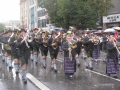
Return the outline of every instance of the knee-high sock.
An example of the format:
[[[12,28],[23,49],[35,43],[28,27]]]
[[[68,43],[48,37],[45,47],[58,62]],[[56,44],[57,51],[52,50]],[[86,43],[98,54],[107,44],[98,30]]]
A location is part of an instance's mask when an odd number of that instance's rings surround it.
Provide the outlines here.
[[[88,62],[89,67],[92,67],[92,60],[87,60]]]
[[[26,73],[27,73],[26,69],[22,69],[22,75],[24,80],[27,80]]]
[[[78,56],[76,59],[77,64],[80,63]]]
[[[19,71],[19,63],[14,63],[14,65],[15,71]]]
[[[56,64],[56,62],[55,63],[54,61],[53,66],[55,70],[57,69]]]
[[[5,60],[5,56],[3,54],[2,56],[2,60]]]
[[[5,61],[7,64],[7,56],[5,56]]]
[[[30,59],[33,59],[33,54],[31,52]]]
[[[51,68],[54,68],[54,63],[55,62],[51,61]]]
[[[44,58],[42,58],[42,62],[43,66],[46,66],[46,59]]]
[[[36,54],[34,54],[34,62],[38,62],[38,55]]]
[[[8,66],[11,67],[12,67],[12,60],[10,59],[6,60],[8,61]]]

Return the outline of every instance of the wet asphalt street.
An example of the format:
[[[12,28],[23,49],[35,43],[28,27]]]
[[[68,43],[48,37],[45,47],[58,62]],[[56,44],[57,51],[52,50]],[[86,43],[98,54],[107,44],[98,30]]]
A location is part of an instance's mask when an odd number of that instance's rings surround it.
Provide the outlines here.
[[[85,61],[87,61],[80,58],[81,65],[79,68],[77,65],[77,69],[75,74],[72,80],[69,80],[66,75],[65,77],[64,71],[63,54],[59,54],[58,56],[57,63],[58,72],[56,74],[52,69],[51,71],[50,65],[51,61],[49,56],[48,54],[47,61],[47,67],[48,68],[44,69],[41,64],[41,60],[40,58],[39,63],[37,66],[30,60],[29,59],[28,69],[28,73],[29,73],[34,76],[38,80],[46,86],[51,90],[120,90],[120,74],[118,74],[118,79],[115,79],[111,77],[108,77],[105,72],[105,66],[106,68],[105,62],[102,61],[104,53],[101,53],[101,54],[100,58],[98,62],[94,62],[93,60],[93,71],[89,70],[85,68]],[[27,85],[24,85],[21,79],[21,76],[15,76],[14,72],[14,68],[11,73],[6,67],[6,65],[1,62],[3,61],[0,61],[0,90],[41,90],[35,86],[34,83],[33,83],[28,80],[28,81]]]
[[[14,69],[11,70],[13,71],[9,71],[9,70],[5,63],[2,62],[2,59],[0,62],[0,90],[41,90],[39,89],[32,83],[28,80],[27,84],[25,85],[22,80],[21,78],[21,74],[20,73],[17,77],[14,71]]]

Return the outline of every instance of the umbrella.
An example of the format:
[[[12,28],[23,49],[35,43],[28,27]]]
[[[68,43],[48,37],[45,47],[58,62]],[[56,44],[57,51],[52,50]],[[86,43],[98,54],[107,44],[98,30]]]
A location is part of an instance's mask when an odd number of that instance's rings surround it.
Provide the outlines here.
[[[120,27],[115,27],[114,29],[116,30],[120,30]]]
[[[93,33],[99,34],[102,33],[102,30],[97,30],[99,31]]]
[[[105,32],[112,32],[116,31],[112,28],[109,28],[104,31]]]

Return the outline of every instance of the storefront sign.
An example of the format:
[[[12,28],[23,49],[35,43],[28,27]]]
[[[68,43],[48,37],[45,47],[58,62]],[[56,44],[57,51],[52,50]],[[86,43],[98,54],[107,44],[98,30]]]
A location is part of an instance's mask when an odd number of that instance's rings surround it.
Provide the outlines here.
[[[112,14],[114,15],[103,16],[103,23],[111,23],[116,22],[120,22],[120,14]]]

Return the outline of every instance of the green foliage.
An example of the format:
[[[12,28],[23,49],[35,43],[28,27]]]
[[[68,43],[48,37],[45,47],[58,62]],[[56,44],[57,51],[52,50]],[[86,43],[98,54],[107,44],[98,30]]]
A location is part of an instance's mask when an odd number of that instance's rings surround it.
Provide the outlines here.
[[[38,0],[38,5],[43,8],[45,8],[49,11],[47,11],[49,14],[50,18],[50,22],[56,26],[66,28],[64,29],[68,29],[70,27],[68,26],[73,26],[77,28],[77,29],[81,29],[90,28],[96,27],[96,22],[98,21],[98,17],[104,15],[106,15],[106,10],[114,6],[112,4],[110,1],[111,0]]]
[[[5,29],[5,25],[2,23],[0,23],[0,31],[3,31]]]

